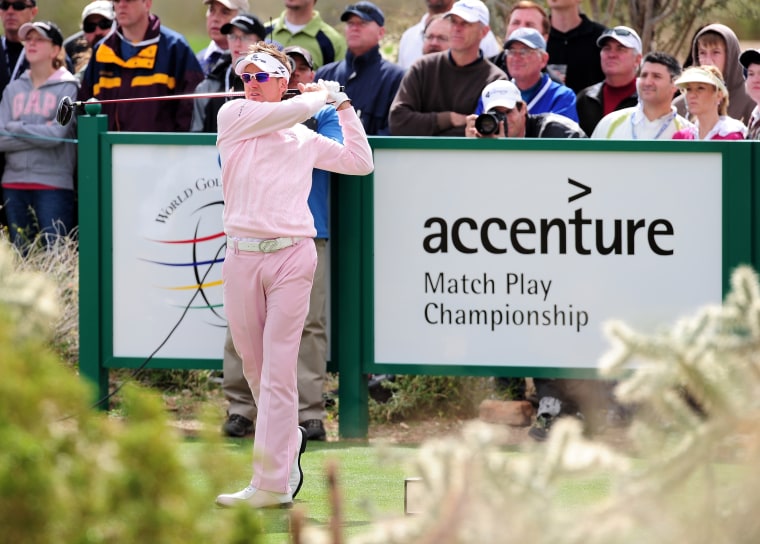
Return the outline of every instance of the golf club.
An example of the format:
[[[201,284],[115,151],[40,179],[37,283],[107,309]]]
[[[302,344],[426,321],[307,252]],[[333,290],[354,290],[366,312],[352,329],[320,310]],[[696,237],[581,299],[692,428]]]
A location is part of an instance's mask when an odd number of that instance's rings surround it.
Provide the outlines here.
[[[90,103],[95,104],[129,103],[149,101],[157,101],[191,99],[220,98],[235,98],[244,96],[244,92],[219,92],[215,93],[199,93],[157,96],[99,100],[95,99],[91,99],[87,101],[75,101],[66,95],[60,100],[57,111],[56,119],[59,124],[64,126],[68,124],[77,108],[81,108]]]
[[[156,96],[98,100],[93,98],[86,101],[74,101],[71,97],[65,96],[60,100],[56,115],[56,121],[63,126],[69,124],[77,108],[82,108],[87,104],[101,104],[128,103],[152,101],[160,101],[190,99],[236,98],[241,98],[245,96],[245,92],[235,92],[198,93]],[[296,89],[288,89],[285,94],[290,95],[296,95],[301,93]],[[345,87],[341,86],[339,90],[343,91]]]

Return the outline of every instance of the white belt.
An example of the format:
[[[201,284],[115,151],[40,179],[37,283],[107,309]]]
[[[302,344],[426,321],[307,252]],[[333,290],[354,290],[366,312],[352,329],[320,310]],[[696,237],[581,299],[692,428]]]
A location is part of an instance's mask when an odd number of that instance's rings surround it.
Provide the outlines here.
[[[283,237],[258,241],[248,241],[236,240],[227,236],[227,242],[228,246],[234,248],[239,251],[271,253],[291,246],[304,239],[300,237]]]

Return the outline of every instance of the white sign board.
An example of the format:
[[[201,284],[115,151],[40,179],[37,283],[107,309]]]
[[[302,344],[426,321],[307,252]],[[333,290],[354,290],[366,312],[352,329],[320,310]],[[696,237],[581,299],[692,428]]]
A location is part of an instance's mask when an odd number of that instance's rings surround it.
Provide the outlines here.
[[[593,368],[610,344],[601,331],[604,321],[619,318],[640,331],[651,332],[708,303],[720,303],[722,295],[722,160],[720,154],[526,151],[420,150],[376,149],[375,154],[374,199],[374,359],[376,363]]]
[[[112,154],[113,176],[113,356],[118,357],[148,357],[169,337],[171,337],[155,356],[165,358],[219,359],[222,355],[226,323],[223,307],[221,272],[225,242],[222,223],[222,198],[220,171],[215,146],[114,145]]]

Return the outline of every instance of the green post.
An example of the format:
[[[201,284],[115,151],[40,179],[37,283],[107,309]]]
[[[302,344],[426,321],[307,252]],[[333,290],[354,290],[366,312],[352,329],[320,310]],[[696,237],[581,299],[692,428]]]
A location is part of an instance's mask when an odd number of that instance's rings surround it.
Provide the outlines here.
[[[723,195],[726,203],[723,209],[723,294],[730,292],[730,278],[734,268],[740,264],[753,264],[756,270],[754,245],[757,241],[754,228],[757,220],[753,203],[753,196],[756,190],[753,176],[757,146],[752,144],[727,145],[734,142],[723,142],[726,146],[723,156]]]
[[[78,199],[79,221],[79,280],[80,284],[79,301],[80,359],[79,363],[80,373],[96,385],[97,399],[103,399],[108,393],[108,370],[102,366],[101,296],[100,221],[101,205],[100,201],[101,157],[100,135],[107,131],[107,116],[97,115],[100,111],[99,104],[96,111],[90,111],[94,105],[88,105],[88,115],[78,117]],[[107,402],[99,408],[108,409]]]
[[[755,141],[752,145],[751,166],[749,175],[751,180],[751,193],[752,204],[750,229],[752,245],[752,265],[756,271],[760,271],[760,236],[756,235],[760,232],[760,146]]]
[[[362,352],[362,325],[361,301],[363,271],[361,259],[362,243],[372,243],[365,239],[361,218],[362,191],[366,178],[341,176],[334,186],[337,190],[336,228],[333,240],[336,244],[333,255],[336,257],[331,291],[333,324],[332,329],[333,352],[337,359],[339,374],[339,433],[342,438],[366,438],[368,430],[368,400],[367,377],[363,371]]]

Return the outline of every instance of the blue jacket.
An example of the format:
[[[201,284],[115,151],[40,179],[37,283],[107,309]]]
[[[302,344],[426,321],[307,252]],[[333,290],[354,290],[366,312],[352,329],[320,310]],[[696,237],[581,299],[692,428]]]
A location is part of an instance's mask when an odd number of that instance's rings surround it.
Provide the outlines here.
[[[312,175],[312,187],[308,199],[308,205],[313,216],[317,233],[316,238],[329,238],[329,195],[330,173],[324,170],[314,168]],[[326,137],[342,143],[343,136],[336,110],[332,105],[326,105],[317,112],[312,119],[316,120],[316,127],[311,127],[318,133]]]
[[[547,73],[543,73],[541,78],[533,93],[521,92],[523,99],[528,106],[528,112],[532,114],[549,113],[559,114],[578,122],[578,116],[576,108],[576,95],[569,87],[552,80]]]
[[[161,25],[157,16],[150,15],[149,26],[143,41],[133,45],[123,40],[119,26],[95,46],[91,59],[84,74],[78,99],[85,100],[94,97],[101,100],[111,99],[161,96],[192,93],[204,77],[195,55],[182,35]],[[101,111],[109,116],[108,125],[111,131],[185,132],[190,129],[193,107],[192,99],[130,103],[104,104]]]
[[[345,87],[345,91],[362,121],[367,135],[389,135],[389,110],[405,72],[401,67],[382,58],[379,51],[379,45],[368,52],[357,57],[348,51],[344,60],[328,64],[318,69],[315,75],[315,80],[324,79],[338,82]]]

